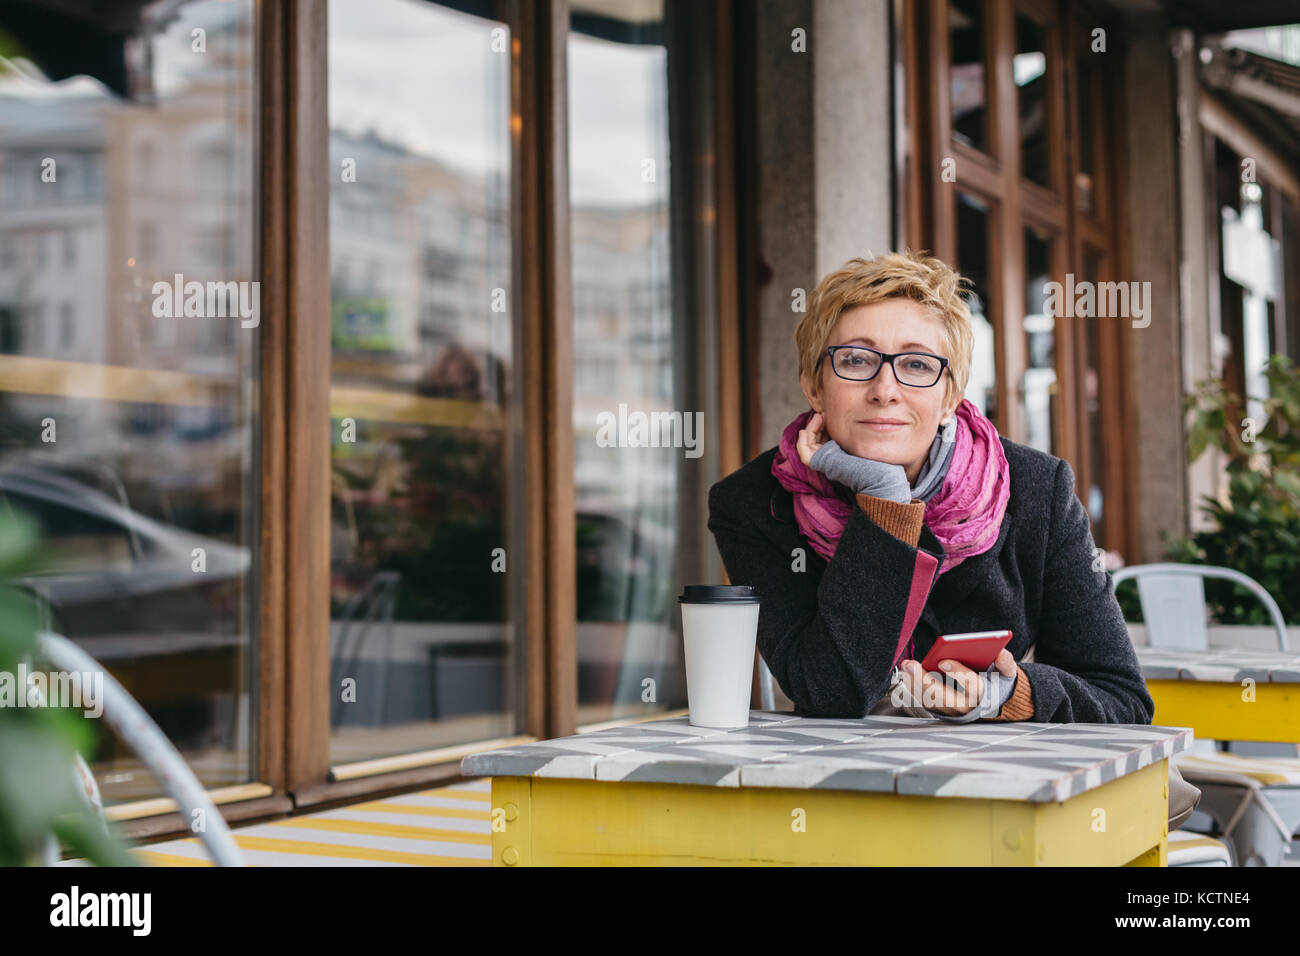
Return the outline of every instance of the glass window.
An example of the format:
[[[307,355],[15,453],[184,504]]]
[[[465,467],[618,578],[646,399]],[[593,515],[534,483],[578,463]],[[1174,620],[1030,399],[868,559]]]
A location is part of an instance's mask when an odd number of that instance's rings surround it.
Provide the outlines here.
[[[107,5],[80,5],[75,14],[82,41],[68,41],[69,6],[51,2],[0,7],[0,169],[5,173],[5,202],[0,211],[0,247],[31,250],[10,259],[0,281],[0,508],[34,515],[48,568],[24,582],[49,606],[52,624],[105,666],[145,708],[209,788],[250,781],[257,714],[251,668],[256,655],[253,579],[257,542],[256,405],[260,308],[256,190],[258,102],[253,0],[135,3],[126,18]],[[101,721],[94,721],[94,766],[106,804],[158,796],[159,784]],[[131,174],[141,142],[172,144],[146,180]],[[185,239],[201,228],[223,228],[229,238],[209,257],[199,257]],[[202,165],[191,144],[213,136],[229,146],[218,160]],[[214,184],[200,199],[191,186],[202,171]],[[179,272],[183,283],[203,282],[187,315],[191,291],[173,285]],[[195,29],[205,30],[206,53],[192,49]],[[138,238],[154,230],[158,241],[143,248]],[[43,229],[55,214],[59,231]],[[39,319],[24,329],[21,316]]]
[[[1051,186],[1051,111],[1049,103],[1048,87],[1046,31],[1038,22],[1027,16],[1017,14],[1016,19],[1016,51],[1012,63],[1014,81],[1017,91],[1021,164],[1021,173],[1024,178],[1044,186]]]
[[[1078,164],[1076,172],[1076,194],[1079,211],[1089,215],[1096,214],[1096,172],[1094,155],[1097,143],[1094,125],[1094,81],[1098,75],[1097,71],[1085,65],[1085,61],[1080,59],[1076,74],[1079,140],[1078,148],[1074,152]],[[1081,58],[1090,54],[1080,53]]]
[[[996,424],[998,412],[995,337],[997,308],[991,299],[991,281],[988,251],[993,245],[991,209],[989,205],[971,194],[959,191],[957,205],[957,268],[971,283],[967,299],[971,314],[974,338],[972,366],[965,396]]]
[[[1085,346],[1085,363],[1083,389],[1089,456],[1089,484],[1087,498],[1088,510],[1092,522],[1094,538],[1098,547],[1107,548],[1104,522],[1105,512],[1104,478],[1108,458],[1103,437],[1102,400],[1102,371],[1100,337],[1101,325],[1096,318],[1083,319]],[[1095,285],[1101,274],[1101,257],[1094,249],[1086,248],[1084,256],[1083,280]]]
[[[701,562],[714,553],[700,482],[716,473],[716,435],[700,384],[717,358],[710,343],[715,320],[709,295],[695,293],[685,262],[708,274],[711,251],[697,231],[714,220],[707,206],[709,183],[695,171],[707,169],[712,145],[697,132],[709,128],[708,98],[689,85],[709,69],[712,4],[651,4],[621,1],[573,4],[568,52],[571,216],[574,304],[574,389],[579,725],[686,706],[677,591],[682,581],[716,580]],[[689,123],[670,112],[679,103],[689,111]]]
[[[510,40],[506,25],[436,4],[411,0],[332,0],[329,13],[332,517],[331,590],[331,763],[344,763],[514,734],[523,714],[521,459],[509,425],[517,408],[514,278],[511,243]]]
[[[952,131],[955,141],[985,152],[991,152],[988,124],[988,72],[985,62],[985,32],[987,28],[982,0],[949,0],[950,90]]]
[[[1050,453],[1058,453],[1053,426],[1058,398],[1055,362],[1055,320],[1046,307],[1048,292],[1047,283],[1051,281],[1051,234],[1031,227],[1024,229],[1025,281],[1023,329],[1026,337],[1026,365],[1022,390],[1026,427],[1026,444]]]

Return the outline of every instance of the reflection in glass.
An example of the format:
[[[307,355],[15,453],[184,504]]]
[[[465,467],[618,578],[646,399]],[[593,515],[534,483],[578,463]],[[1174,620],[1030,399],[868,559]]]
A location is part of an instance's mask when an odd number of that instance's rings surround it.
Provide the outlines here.
[[[988,120],[988,85],[984,54],[985,49],[983,4],[978,0],[949,0],[950,92],[953,137],[962,144],[989,153]]]
[[[1047,314],[1046,303],[1047,293],[1046,284],[1051,281],[1051,235],[1033,228],[1024,230],[1026,280],[1023,326],[1025,332],[1027,361],[1024,375],[1023,396],[1027,434],[1026,444],[1049,453],[1056,453],[1053,431],[1057,393],[1056,387],[1054,317]]]
[[[1100,325],[1095,318],[1083,318],[1086,356],[1086,366],[1084,372],[1084,397],[1089,446],[1089,471],[1088,508],[1093,527],[1093,535],[1098,547],[1107,548],[1104,521],[1104,477],[1107,458],[1103,432],[1100,385],[1101,372]],[[1084,255],[1083,280],[1095,285],[1101,272],[1099,254],[1088,248]]]
[[[47,570],[23,582],[48,607],[49,623],[99,661],[142,704],[209,788],[251,780],[256,709],[250,696],[255,620],[252,587],[257,520],[254,467],[259,312],[252,311],[258,213],[255,201],[257,94],[252,1],[133,4],[128,18],[104,4],[76,4],[79,41],[68,39],[69,5],[55,2],[0,7],[0,353],[0,510],[29,513],[37,523]],[[92,763],[107,805],[158,796],[159,784],[101,721],[93,721]],[[178,273],[182,283],[200,282],[205,293],[177,312],[172,287]],[[224,284],[218,297],[208,283],[243,283],[248,312],[231,309]],[[205,53],[191,48],[195,29],[205,30]]]
[[[714,579],[698,562],[700,554],[714,552],[697,492],[699,476],[714,467],[713,422],[693,383],[717,359],[704,338],[714,319],[710,311],[690,304],[688,263],[707,273],[709,258],[692,231],[706,212],[688,205],[706,184],[692,179],[693,168],[704,165],[690,128],[708,127],[707,97],[690,96],[683,79],[707,68],[690,42],[674,46],[675,37],[689,37],[705,47],[709,4],[668,6],[626,2],[574,3],[568,47],[568,96],[574,324],[574,401],[579,725],[686,706],[677,592],[681,584]],[[654,448],[632,430],[634,414],[664,424],[649,429]],[[673,122],[669,101],[690,110]]]
[[[1016,18],[1016,53],[1013,59],[1013,76],[1017,91],[1019,110],[1019,128],[1022,177],[1044,186],[1051,186],[1049,116],[1047,78],[1046,41],[1044,28],[1030,17],[1018,14]]]
[[[1086,214],[1093,214],[1095,210],[1095,170],[1094,151],[1096,147],[1096,139],[1094,127],[1094,107],[1093,84],[1096,72],[1086,67],[1081,59],[1076,72],[1076,83],[1078,111],[1079,146],[1074,152],[1078,165],[1076,173],[1076,193],[1079,210]]]
[[[957,269],[972,282],[968,299],[971,314],[974,337],[972,365],[965,396],[996,424],[998,412],[997,399],[997,377],[995,351],[995,329],[996,303],[992,303],[988,254],[992,244],[990,206],[966,192],[959,192],[957,204]]]
[[[522,659],[517,582],[522,580],[517,455],[512,435],[514,339],[510,218],[509,39],[504,24],[413,0],[333,0],[329,13],[332,519],[331,590],[331,762],[343,763],[512,734],[521,715]],[[355,681],[356,702],[343,701],[338,690],[347,677]]]

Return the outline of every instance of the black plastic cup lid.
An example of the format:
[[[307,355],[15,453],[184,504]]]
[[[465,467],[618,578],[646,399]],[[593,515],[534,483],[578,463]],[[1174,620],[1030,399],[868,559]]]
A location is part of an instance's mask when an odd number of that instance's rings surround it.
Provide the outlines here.
[[[678,597],[678,603],[707,604],[754,604],[761,602],[756,588],[751,586],[731,585],[686,585],[683,589],[683,594]]]

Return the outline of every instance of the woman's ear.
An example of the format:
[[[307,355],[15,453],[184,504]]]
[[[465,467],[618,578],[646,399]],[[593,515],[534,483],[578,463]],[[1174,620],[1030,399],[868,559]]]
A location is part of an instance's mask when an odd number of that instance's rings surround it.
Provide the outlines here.
[[[805,396],[813,410],[819,413],[823,412],[823,408],[821,396],[814,394],[811,388],[811,380],[806,372],[800,372],[800,386]]]
[[[961,404],[962,396],[958,396],[954,399],[949,399],[950,404],[946,404],[940,418],[940,423],[943,427],[954,417],[957,407]]]

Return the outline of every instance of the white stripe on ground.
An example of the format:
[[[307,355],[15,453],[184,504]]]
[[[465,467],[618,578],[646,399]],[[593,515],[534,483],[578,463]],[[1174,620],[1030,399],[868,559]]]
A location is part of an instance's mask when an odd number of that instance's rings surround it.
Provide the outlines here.
[[[476,780],[463,782],[436,789],[443,790],[449,790],[464,789],[490,792],[491,786],[491,778],[483,778]]]
[[[320,818],[372,823],[380,823],[445,829],[468,833],[491,834],[491,820],[486,812],[481,820],[455,817],[445,817],[434,815],[416,815],[369,810],[338,809],[309,815],[310,820]]]
[[[259,826],[240,831],[237,835],[301,841],[316,844],[325,844],[364,849],[384,850],[473,859],[491,859],[491,844],[482,845],[358,833],[347,833],[286,826]],[[279,852],[293,853],[288,850]]]
[[[435,796],[420,794],[410,794],[384,799],[383,803],[406,806],[440,808],[449,808],[482,811],[486,817],[490,812],[489,803],[481,800]]]

